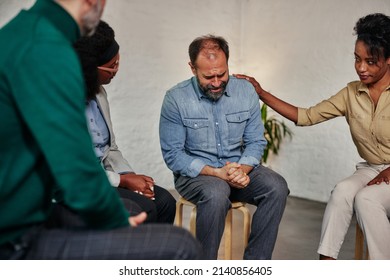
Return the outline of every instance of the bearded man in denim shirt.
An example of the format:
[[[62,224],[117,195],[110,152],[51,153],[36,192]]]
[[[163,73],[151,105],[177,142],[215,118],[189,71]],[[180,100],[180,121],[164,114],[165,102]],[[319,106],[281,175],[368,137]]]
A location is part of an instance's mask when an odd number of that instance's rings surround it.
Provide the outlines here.
[[[176,189],[183,197],[197,205],[196,235],[209,259],[217,259],[220,242],[223,234],[226,214],[231,206],[231,201],[239,201],[251,204],[257,207],[252,220],[251,232],[248,245],[244,253],[243,259],[271,259],[278,231],[279,224],[283,214],[289,190],[283,177],[271,170],[261,165],[260,161],[265,147],[264,128],[260,116],[260,106],[257,94],[249,82],[230,76],[228,66],[229,48],[225,38],[208,35],[196,39],[189,45],[190,67],[195,77],[178,84],[167,92],[163,102],[160,120],[160,143],[165,162],[174,175]]]

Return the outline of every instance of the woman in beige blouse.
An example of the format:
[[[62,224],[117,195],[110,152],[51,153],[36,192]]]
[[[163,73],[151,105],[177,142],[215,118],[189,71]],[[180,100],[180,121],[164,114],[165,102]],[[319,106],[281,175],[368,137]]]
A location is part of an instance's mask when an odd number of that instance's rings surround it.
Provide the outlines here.
[[[382,14],[371,14],[359,19],[354,28],[357,38],[355,45],[355,68],[360,80],[349,83],[335,95],[307,109],[296,107],[281,100],[264,90],[254,78],[243,75],[235,76],[246,79],[253,84],[261,100],[273,109],[299,126],[309,126],[341,116],[345,117],[349,125],[352,138],[359,154],[366,161],[357,164],[355,173],[338,183],[333,190],[324,215],[320,242],[318,250],[321,259],[337,259],[342,244],[350,224],[354,211],[366,237],[371,259],[390,259],[390,226],[388,218],[390,214],[390,61],[390,17]]]

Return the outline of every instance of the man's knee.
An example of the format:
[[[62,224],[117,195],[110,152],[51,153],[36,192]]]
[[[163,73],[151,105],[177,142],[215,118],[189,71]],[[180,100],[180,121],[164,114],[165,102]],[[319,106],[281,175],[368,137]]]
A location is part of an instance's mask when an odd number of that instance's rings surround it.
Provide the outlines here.
[[[254,178],[253,183],[258,184],[260,185],[258,186],[263,186],[267,189],[265,191],[267,194],[276,198],[285,199],[288,195],[290,193],[287,182],[281,175],[275,172],[269,172],[269,174],[265,175],[259,174]],[[263,191],[264,193],[264,188]]]
[[[283,197],[287,197],[289,195],[290,191],[288,187],[287,181],[286,181],[280,174],[279,177],[276,184],[275,183],[275,188],[279,196]]]

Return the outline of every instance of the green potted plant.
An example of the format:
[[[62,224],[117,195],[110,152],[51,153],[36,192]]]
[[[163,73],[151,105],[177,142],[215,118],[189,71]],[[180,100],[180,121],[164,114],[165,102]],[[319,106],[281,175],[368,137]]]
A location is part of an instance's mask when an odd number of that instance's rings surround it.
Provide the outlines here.
[[[293,134],[291,130],[287,126],[284,122],[278,119],[273,116],[268,116],[268,107],[264,102],[261,108],[261,117],[264,125],[265,131],[264,135],[267,141],[267,146],[265,147],[262,159],[262,163],[266,163],[270,153],[277,155],[280,149],[281,144],[283,139],[288,136],[291,140]]]

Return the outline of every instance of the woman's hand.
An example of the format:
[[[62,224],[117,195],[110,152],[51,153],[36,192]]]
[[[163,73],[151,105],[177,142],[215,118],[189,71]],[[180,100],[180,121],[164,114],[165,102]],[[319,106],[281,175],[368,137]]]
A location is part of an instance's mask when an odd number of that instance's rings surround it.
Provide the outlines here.
[[[298,109],[297,107],[282,100],[276,97],[267,91],[263,89],[257,81],[252,77],[246,75],[240,74],[234,74],[232,75],[240,79],[244,79],[250,82],[254,87],[257,94],[262,101],[274,110],[283,116],[295,123],[297,123],[298,119]]]
[[[240,74],[234,74],[232,75],[240,79],[244,79],[248,81],[254,86],[255,90],[259,97],[260,98],[264,90],[262,88],[255,78],[247,76],[248,75]]]
[[[150,177],[145,175],[141,175],[133,173],[129,173],[127,174],[121,174],[120,177],[120,182],[119,186],[136,192],[147,197],[151,199],[154,199],[154,182],[153,178]]]
[[[384,182],[385,183],[388,185],[389,185],[390,179],[390,168],[387,168],[379,173],[376,177],[369,182],[368,183],[367,185],[374,185],[374,184],[378,185]]]

